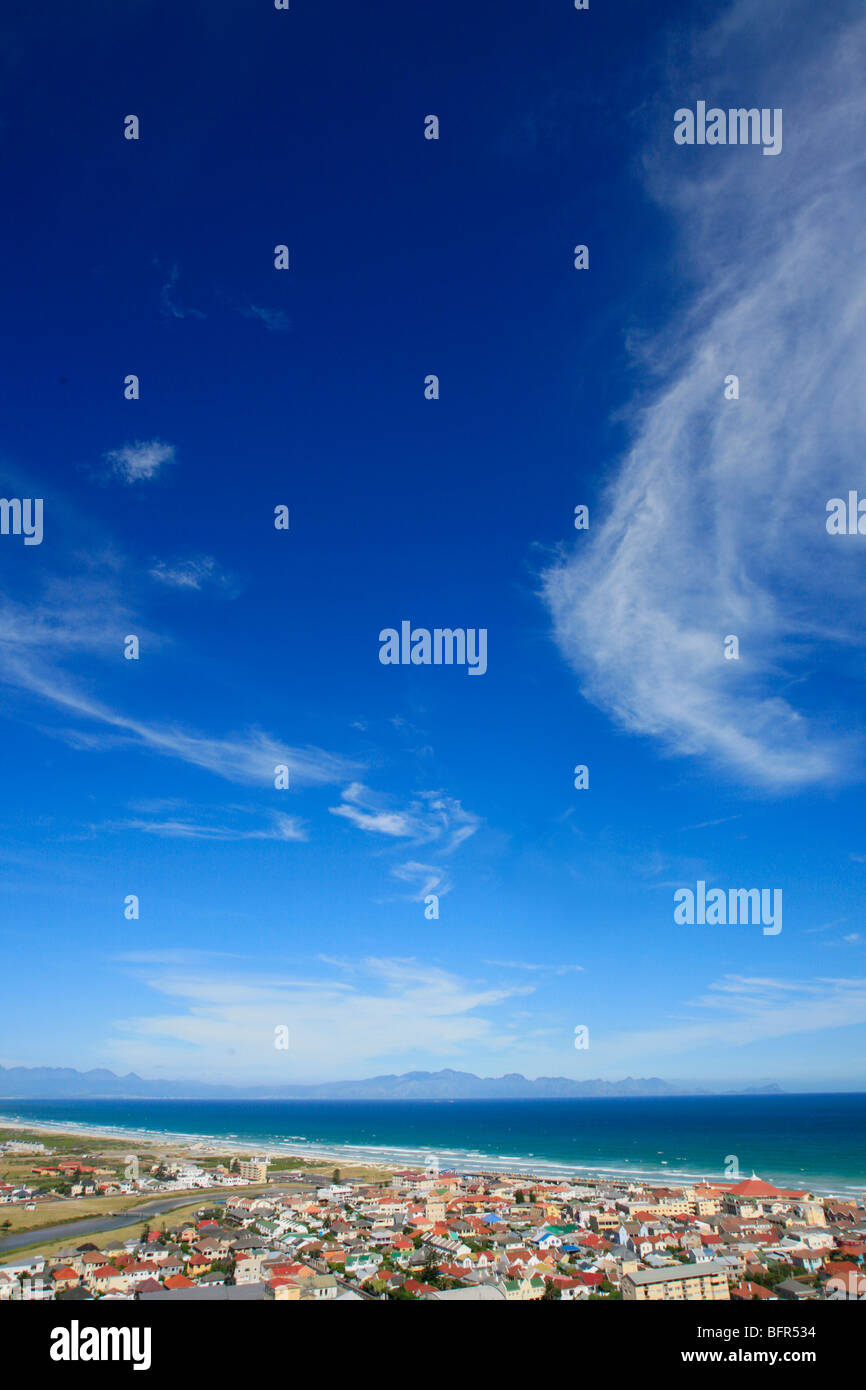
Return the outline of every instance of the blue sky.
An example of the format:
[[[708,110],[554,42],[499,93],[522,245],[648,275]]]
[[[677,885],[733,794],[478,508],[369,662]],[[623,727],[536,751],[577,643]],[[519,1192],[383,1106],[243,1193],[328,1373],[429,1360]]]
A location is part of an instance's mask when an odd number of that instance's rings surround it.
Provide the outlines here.
[[[48,6],[4,22],[0,146],[15,234],[0,279],[6,337],[0,440],[3,497],[44,499],[44,541],[1,535],[3,1064],[97,1066],[174,1078],[301,1082],[439,1066],[582,1077],[654,1074],[723,1085],[773,1079],[795,1088],[863,1087],[866,1016],[862,706],[865,538],[827,536],[825,502],[866,484],[863,462],[864,22],[855,5],[744,0],[731,6],[635,4],[497,3],[268,5],[200,3]],[[784,109],[784,150],[675,146],[673,112],[697,101]],[[697,881],[783,890],[784,927],[676,925],[672,893]],[[378,632],[401,624],[487,629],[488,670],[381,665]],[[574,245],[590,247],[590,270],[573,269]],[[573,789],[574,765],[589,765],[590,789]],[[740,376],[740,400],[724,401],[726,374]],[[291,788],[274,789],[274,766],[291,766]],[[140,376],[140,400],[123,399],[126,374]],[[122,138],[127,114],[140,116],[140,140]],[[727,634],[740,637],[739,662],[722,657]],[[591,508],[588,532],[571,524],[578,503]],[[140,660],[123,659],[126,635],[140,637]],[[123,918],[126,895],[140,896],[140,920]],[[274,270],[277,244],[290,246],[290,270]],[[440,376],[440,400],[424,399],[427,374]],[[440,140],[423,139],[429,113],[440,116]],[[439,893],[439,920],[425,918],[426,893]],[[279,504],[291,508],[288,532],[272,525]]]

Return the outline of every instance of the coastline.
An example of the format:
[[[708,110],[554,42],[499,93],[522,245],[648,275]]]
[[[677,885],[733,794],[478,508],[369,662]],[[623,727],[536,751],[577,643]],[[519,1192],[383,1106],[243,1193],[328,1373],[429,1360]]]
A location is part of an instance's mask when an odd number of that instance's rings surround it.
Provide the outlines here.
[[[223,1135],[92,1124],[81,1121],[26,1120],[0,1112],[0,1128],[77,1137],[87,1140],[125,1141],[158,1149],[180,1149],[193,1158],[220,1154],[267,1155],[272,1165],[292,1158],[307,1163],[373,1167],[392,1174],[406,1168],[422,1168],[432,1150],[412,1147],[317,1143],[298,1136],[267,1142],[257,1139],[242,1140],[237,1134]],[[610,1182],[634,1182],[662,1189],[674,1189],[705,1183],[723,1187],[741,1179],[670,1168],[666,1172],[635,1163],[591,1165],[537,1158],[533,1155],[490,1155],[477,1150],[441,1149],[435,1152],[441,1171],[457,1171],[466,1174],[484,1172],[536,1177],[539,1181],[585,1180],[588,1184]],[[866,1181],[848,1184],[816,1182],[804,1176],[801,1188],[817,1195],[849,1201],[866,1189]],[[773,1181],[773,1173],[761,1173],[763,1179]]]
[[[224,1154],[241,1155],[267,1155],[270,1161],[295,1159],[309,1161],[316,1159],[326,1162],[348,1158],[347,1150],[307,1144],[304,1150],[285,1146],[297,1142],[290,1139],[280,1146],[258,1144],[252,1140],[243,1143],[237,1136],[207,1135],[177,1131],[165,1131],[132,1127],[90,1125],[86,1122],[33,1120],[29,1122],[0,1112],[0,1129],[18,1130],[36,1134],[54,1134],[91,1140],[126,1141],[160,1150],[168,1148],[183,1150],[192,1156],[211,1157]],[[396,1162],[376,1164],[389,1171],[397,1171],[400,1165]]]

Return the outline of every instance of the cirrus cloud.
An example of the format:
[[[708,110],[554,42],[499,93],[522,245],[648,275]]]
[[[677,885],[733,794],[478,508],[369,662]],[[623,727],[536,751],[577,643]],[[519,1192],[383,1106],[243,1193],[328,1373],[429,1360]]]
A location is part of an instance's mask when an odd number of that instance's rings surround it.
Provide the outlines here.
[[[573,554],[547,566],[541,585],[556,643],[579,677],[582,692],[627,731],[650,738],[667,752],[706,759],[747,783],[779,791],[849,777],[857,717],[839,708],[839,685],[814,680],[831,660],[851,674],[858,657],[866,581],[859,538],[827,536],[825,503],[862,480],[866,361],[866,170],[856,143],[844,136],[866,122],[866,27],[861,16],[819,34],[805,23],[797,62],[779,41],[780,7],[753,0],[734,6],[675,70],[660,102],[643,115],[657,138],[644,157],[647,181],[679,231],[678,257],[690,275],[684,306],[641,358],[654,389],[633,405],[633,440]],[[673,109],[696,95],[739,90],[745,31],[761,86],[785,112],[785,148],[779,159],[752,159],[750,149],[674,146]],[[740,661],[723,659],[727,634],[740,637]],[[739,376],[740,399],[724,399],[727,375]]]

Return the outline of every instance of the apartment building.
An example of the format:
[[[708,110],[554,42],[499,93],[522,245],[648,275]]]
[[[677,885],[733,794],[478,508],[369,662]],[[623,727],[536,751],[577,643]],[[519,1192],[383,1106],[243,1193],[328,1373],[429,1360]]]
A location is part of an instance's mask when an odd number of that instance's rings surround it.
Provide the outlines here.
[[[266,1158],[254,1158],[249,1160],[241,1160],[239,1164],[239,1173],[241,1178],[247,1181],[255,1183],[263,1183],[267,1181],[268,1162]]]
[[[635,1272],[624,1275],[621,1286],[623,1301],[671,1300],[690,1301],[728,1301],[730,1296],[726,1268],[718,1262],[705,1262],[686,1265],[675,1265],[658,1269]]]

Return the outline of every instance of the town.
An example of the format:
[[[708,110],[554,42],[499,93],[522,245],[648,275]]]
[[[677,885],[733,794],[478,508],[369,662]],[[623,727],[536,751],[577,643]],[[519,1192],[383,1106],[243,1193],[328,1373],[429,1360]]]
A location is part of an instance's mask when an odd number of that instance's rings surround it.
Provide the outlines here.
[[[306,1300],[695,1300],[800,1301],[866,1298],[866,1194],[855,1202],[780,1188],[759,1178],[669,1186],[601,1176],[542,1179],[502,1172],[440,1172],[434,1155],[423,1168],[344,1176],[338,1168],[267,1157],[162,1156],[133,1163],[99,1151],[59,1157],[44,1143],[0,1143],[0,1234],[0,1299],[76,1301],[97,1299],[187,1301]],[[128,1227],[79,1238],[58,1239],[55,1212],[73,1202],[121,1198],[169,1207],[154,1216],[127,1205]],[[32,1225],[24,1249],[8,1249],[13,1222],[3,1215],[18,1210],[44,1217],[48,1233],[43,1251],[34,1246]],[[18,1168],[14,1183],[8,1180],[8,1163]],[[189,1207],[175,1193],[192,1193]],[[122,1225],[122,1214],[103,1209]]]

